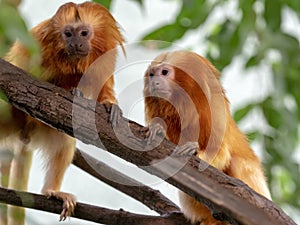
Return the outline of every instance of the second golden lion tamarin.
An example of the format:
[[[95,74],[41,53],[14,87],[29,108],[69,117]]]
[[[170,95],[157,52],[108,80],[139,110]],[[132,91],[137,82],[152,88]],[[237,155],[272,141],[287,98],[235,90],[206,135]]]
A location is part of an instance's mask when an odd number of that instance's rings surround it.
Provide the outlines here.
[[[50,82],[65,89],[70,90],[77,87],[78,83],[87,69],[97,58],[114,49],[119,45],[123,48],[123,39],[117,23],[108,10],[99,4],[91,2],[86,2],[81,4],[67,3],[61,6],[53,17],[41,23],[32,29],[31,33],[38,43],[40,47],[41,69],[40,79]],[[36,149],[40,150],[45,159],[45,163],[46,173],[42,193],[46,195],[55,197],[63,201],[63,209],[60,219],[63,220],[72,214],[76,203],[76,199],[72,194],[61,192],[60,189],[65,171],[71,162],[73,158],[75,147],[75,139],[48,126],[29,116],[13,107],[10,106],[10,118],[6,120],[0,120],[0,149],[12,149],[15,153],[11,164],[9,188],[23,190],[27,190],[28,171],[31,158],[30,151]],[[16,42],[7,55],[5,59],[30,73],[32,69],[28,67],[30,59],[28,50],[20,42]],[[111,74],[104,74],[108,71],[114,71],[116,56],[116,53],[110,54],[110,62],[103,71],[99,67],[96,74],[92,74],[85,82],[87,84],[83,89],[83,94],[89,95],[91,90],[96,88],[91,86],[98,83],[92,80],[104,80],[100,77],[106,76]],[[116,103],[113,87],[114,83],[113,76],[110,76],[102,88],[100,94],[93,98],[99,102],[104,103]],[[23,224],[22,220],[18,221],[14,217],[15,213],[9,211],[8,224]],[[23,210],[19,210],[21,214]]]
[[[271,198],[262,167],[259,160],[250,147],[246,138],[238,128],[230,113],[229,104],[224,92],[218,80],[220,74],[209,61],[193,52],[183,51],[174,51],[176,52],[163,53],[155,58],[145,73],[145,84],[144,88],[146,121],[149,127],[149,132],[153,137],[153,132],[164,132],[167,138],[171,141],[181,146],[188,143],[197,142],[198,146],[197,156],[230,176],[240,179],[250,186],[254,190],[268,198]],[[192,223],[199,222],[203,225],[228,224],[226,222],[216,221],[206,207],[191,197],[181,191],[179,197],[182,210],[185,215]],[[156,124],[158,120],[154,118],[159,118],[164,124]],[[217,97],[222,101],[214,102]]]

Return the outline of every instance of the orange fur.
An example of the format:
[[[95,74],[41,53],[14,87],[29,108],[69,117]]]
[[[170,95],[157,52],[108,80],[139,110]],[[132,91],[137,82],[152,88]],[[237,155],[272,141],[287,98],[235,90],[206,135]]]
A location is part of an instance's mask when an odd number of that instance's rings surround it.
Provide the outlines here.
[[[99,4],[91,2],[86,2],[81,4],[67,3],[61,6],[53,17],[41,23],[32,29],[31,33],[38,43],[40,47],[40,58],[41,74],[38,74],[41,79],[52,83],[68,90],[74,87],[76,88],[80,80],[89,67],[97,58],[114,49],[119,45],[123,48],[123,39],[118,27],[117,23],[108,10]],[[54,196],[63,200],[71,206],[66,206],[67,212],[62,213],[62,219],[64,219],[72,213],[76,199],[70,194],[59,192],[65,171],[71,162],[74,154],[75,146],[75,139],[52,128],[42,123],[10,106],[11,113],[11,120],[0,121],[0,149],[14,149],[15,155],[29,155],[29,150],[40,149],[45,157],[46,165],[46,173],[44,186],[42,192],[50,196]],[[103,80],[102,76],[107,77],[106,82],[100,93],[94,98],[100,102],[116,103],[113,88],[114,82],[113,77],[106,74],[109,70],[111,76],[115,66],[116,55],[116,51],[112,51],[109,58],[110,63],[105,71],[97,70],[98,73],[92,74],[86,81],[87,86],[82,86],[84,96],[92,88],[93,80]],[[29,67],[30,55],[27,49],[19,42],[15,42],[5,59],[29,72],[32,72]],[[12,168],[9,187],[27,190],[27,183],[20,185],[14,184],[18,182],[17,178],[24,174],[20,171]],[[72,35],[68,35],[69,29],[73,32]],[[73,46],[71,50],[66,49],[71,46]],[[73,36],[77,38],[74,42]],[[22,224],[20,221],[15,224]],[[15,158],[12,162],[14,166]]]
[[[166,135],[169,140],[182,146],[185,142],[198,142],[199,148],[197,156],[227,174],[233,177],[239,178],[259,193],[270,199],[270,194],[265,179],[262,167],[259,160],[250,147],[245,136],[241,133],[230,114],[229,104],[224,92],[218,80],[219,76],[218,72],[210,62],[204,58],[192,52],[178,51],[176,52],[164,53],[155,58],[149,67],[145,75],[145,89],[144,87],[146,121],[149,125],[152,119],[156,117],[163,119],[167,126]],[[228,224],[225,222],[221,222],[214,219],[208,209],[191,197],[180,191],[179,195],[183,213],[193,223],[202,221],[203,225],[222,224]],[[156,85],[160,91],[165,90],[168,94],[164,93],[166,100],[152,95],[159,95],[151,85]],[[156,77],[163,78],[154,83],[150,80]],[[167,69],[169,74],[165,75],[161,73],[162,69]]]

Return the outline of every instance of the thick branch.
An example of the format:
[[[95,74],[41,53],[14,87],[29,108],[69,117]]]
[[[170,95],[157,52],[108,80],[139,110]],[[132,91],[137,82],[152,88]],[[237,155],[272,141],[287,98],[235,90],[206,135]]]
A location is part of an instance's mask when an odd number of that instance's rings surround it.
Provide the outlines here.
[[[270,201],[256,193],[243,183],[233,178],[227,176],[221,172],[194,157],[187,162],[185,159],[180,159],[172,157],[168,157],[176,146],[165,140],[158,146],[151,151],[144,151],[149,148],[144,141],[143,127],[133,122],[123,118],[117,128],[113,129],[108,121],[109,115],[105,107],[90,100],[75,97],[66,91],[47,83],[35,80],[28,76],[21,70],[16,68],[3,60],[0,60],[0,87],[4,92],[14,106],[22,110],[52,126],[70,135],[74,136],[85,143],[94,145],[98,147],[103,148],[116,155],[163,179],[187,193],[201,202],[211,209],[215,215],[220,215],[234,224],[243,224],[252,225],[265,224],[263,225],[295,224],[281,209]],[[200,172],[197,168],[205,168]]]
[[[77,203],[73,217],[89,221],[110,225],[141,225],[139,224],[152,225],[162,224],[171,225],[180,225],[186,223],[179,214],[170,214],[163,217],[155,216],[148,216],[131,213],[123,210],[113,210],[109,209],[86,204],[82,203]],[[48,199],[45,196],[31,193],[12,190],[6,189],[0,187],[0,202],[13,205],[45,211],[57,214],[60,214],[62,210],[62,202],[54,198]]]
[[[141,202],[148,207],[162,215],[176,212],[180,214],[180,209],[172,202],[163,195],[158,191],[154,190],[147,186],[115,170],[111,167],[104,163],[97,160],[85,153],[77,149],[75,156],[73,160],[73,164],[80,168],[91,175],[110,185],[111,186]],[[105,176],[101,174],[107,175]]]

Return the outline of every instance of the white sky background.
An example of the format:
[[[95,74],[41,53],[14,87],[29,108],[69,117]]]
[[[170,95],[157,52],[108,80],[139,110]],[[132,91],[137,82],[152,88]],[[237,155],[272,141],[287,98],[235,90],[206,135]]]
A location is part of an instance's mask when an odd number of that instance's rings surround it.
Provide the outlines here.
[[[148,31],[159,26],[164,23],[171,22],[180,6],[180,1],[175,1],[147,0],[143,8],[134,2],[127,0],[114,0],[111,12],[123,29],[123,34],[128,44],[132,44]],[[131,212],[144,213],[154,213],[136,201],[132,200],[125,195],[113,189],[83,172],[74,166],[71,165],[66,173],[62,188],[63,192],[70,192],[77,195],[78,201],[110,208],[117,209],[122,208]],[[136,51],[129,52],[128,56],[135,56],[138,61],[116,72],[115,76],[116,84],[116,91],[120,106],[124,111],[124,116],[143,124],[144,117],[142,99],[142,78],[145,70],[149,63],[142,60],[145,59],[151,59],[156,55],[152,52],[146,56],[141,54],[138,48],[132,48]],[[269,72],[266,66],[262,65],[259,73],[256,71],[251,71],[242,76],[238,76],[242,70],[239,66],[239,61],[235,60],[234,65],[225,69],[222,79],[222,83],[233,108],[239,106],[243,105],[254,98],[263,98],[271,89]],[[143,173],[136,171],[132,172],[132,168],[125,162],[116,161],[114,156],[104,153],[93,147],[87,147],[80,143],[79,147],[89,152],[94,156],[112,164],[113,166],[129,173],[135,178],[141,179],[145,182],[151,185],[154,189],[158,189],[174,201],[178,202],[176,189],[168,184],[160,182],[156,179],[151,179]],[[53,15],[59,6],[68,1],[50,0],[23,0],[21,10],[30,28]],[[203,54],[206,47],[199,44],[205,35],[198,30],[196,31],[190,31],[186,37],[181,41],[177,45],[183,48],[191,48],[199,54]],[[29,186],[29,190],[35,192],[40,192],[43,182],[43,178],[44,174],[42,168],[41,157],[37,155],[34,161]],[[28,214],[27,225],[44,224],[58,224],[58,215],[50,215],[46,213],[33,210],[27,210]],[[95,224],[71,218],[69,221],[63,222],[63,224]],[[212,20],[218,20],[226,13],[233,12],[229,10],[220,9]],[[259,124],[245,123],[242,128],[251,129]],[[261,146],[253,144],[254,149],[258,154]],[[78,3],[84,1],[73,1]],[[209,22],[206,27],[209,29]],[[234,4],[230,6],[234,8]]]

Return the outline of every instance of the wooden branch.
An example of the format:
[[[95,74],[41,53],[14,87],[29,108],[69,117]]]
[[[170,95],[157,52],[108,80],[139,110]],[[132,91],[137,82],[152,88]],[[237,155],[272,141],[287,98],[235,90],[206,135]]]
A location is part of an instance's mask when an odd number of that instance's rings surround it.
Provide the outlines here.
[[[169,214],[165,216],[149,216],[136,214],[124,211],[123,209],[118,210],[114,210],[96,206],[86,204],[78,202],[75,209],[73,217],[85,220],[103,224],[112,225],[141,225],[139,224],[152,225],[162,224],[171,225],[181,225],[187,222],[178,214]],[[7,189],[0,187],[0,202],[33,209],[50,212],[56,214],[60,214],[62,210],[62,202],[54,198],[47,199],[44,195],[40,195],[31,193],[18,191]]]
[[[177,212],[176,213],[180,214],[180,210],[177,205],[172,202],[158,191],[151,188],[117,171],[103,162],[98,161],[92,157],[85,153],[77,149],[73,160],[73,164],[80,168],[91,175],[108,184],[118,190],[132,197],[147,206],[151,209],[157,211],[160,215],[164,215]],[[101,175],[105,174],[106,176]]]
[[[144,140],[143,127],[123,117],[115,130],[108,121],[109,115],[107,108],[90,100],[74,97],[68,92],[51,84],[35,80],[29,76],[23,71],[0,59],[0,87],[14,106],[36,118],[88,144],[103,148],[112,153],[167,181],[198,200],[212,210],[213,214],[219,218],[227,220],[233,224],[263,225],[295,224],[278,206],[255,192],[242,182],[228,176],[195,157],[190,159],[178,158],[170,156],[176,146],[167,140],[163,140],[161,144],[150,151],[145,151],[150,148]]]

